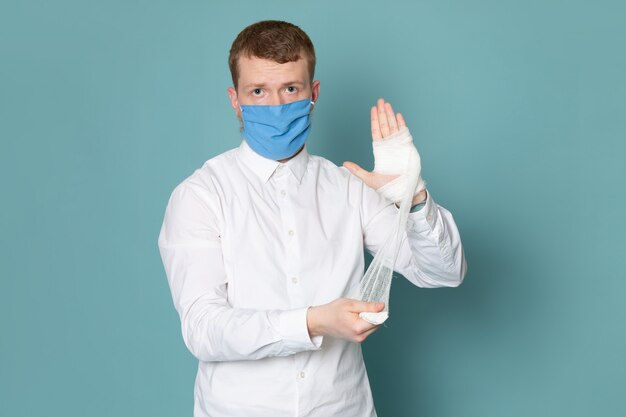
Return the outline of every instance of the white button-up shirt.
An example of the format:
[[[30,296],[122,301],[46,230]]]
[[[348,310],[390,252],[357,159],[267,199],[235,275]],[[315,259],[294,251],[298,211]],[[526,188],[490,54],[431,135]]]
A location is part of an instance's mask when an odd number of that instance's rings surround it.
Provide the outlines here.
[[[364,248],[374,254],[392,228],[399,209],[346,170],[319,156],[310,155],[306,148],[286,163],[269,160],[255,153],[244,140],[239,147],[212,158],[174,189],[168,203],[158,242],[175,307],[180,316],[183,341],[199,362],[194,389],[194,416],[317,417],[376,416],[360,345],[346,340],[325,336],[309,337],[306,316],[308,306],[324,304],[341,297],[359,298],[359,281],[364,272]],[[466,267],[459,233],[450,212],[436,204],[429,193],[424,208],[410,215],[395,269],[416,285],[422,287],[458,286],[463,279]]]

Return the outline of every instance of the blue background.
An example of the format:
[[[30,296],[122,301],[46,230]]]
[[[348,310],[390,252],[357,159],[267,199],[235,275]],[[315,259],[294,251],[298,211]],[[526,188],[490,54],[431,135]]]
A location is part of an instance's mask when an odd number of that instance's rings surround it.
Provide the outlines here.
[[[183,343],[156,243],[166,203],[172,188],[211,157],[239,144],[238,126],[225,91],[231,83],[226,61],[231,42],[243,26],[269,17],[292,21],[306,30],[316,45],[321,92],[308,149],[339,164],[348,159],[372,168],[368,109],[381,95],[405,115],[423,159],[423,174],[436,201],[452,211],[461,232],[470,268],[465,283],[457,289],[420,289],[399,278],[393,282],[390,322],[363,345],[379,416],[626,416],[626,274],[625,270],[626,140],[626,7],[619,1],[477,0],[264,2],[154,1],[3,1],[0,6],[0,184],[2,188],[0,226],[0,416],[191,416],[196,362]]]

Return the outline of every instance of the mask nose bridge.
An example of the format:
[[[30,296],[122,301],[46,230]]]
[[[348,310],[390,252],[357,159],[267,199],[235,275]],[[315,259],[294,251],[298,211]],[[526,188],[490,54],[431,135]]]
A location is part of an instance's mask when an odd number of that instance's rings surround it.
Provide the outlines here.
[[[242,106],[238,101],[238,105],[240,112],[243,112],[243,110]],[[310,100],[310,105],[314,106],[317,103],[311,99]],[[279,106],[283,106],[281,105],[290,104],[288,103],[281,103],[277,105]]]

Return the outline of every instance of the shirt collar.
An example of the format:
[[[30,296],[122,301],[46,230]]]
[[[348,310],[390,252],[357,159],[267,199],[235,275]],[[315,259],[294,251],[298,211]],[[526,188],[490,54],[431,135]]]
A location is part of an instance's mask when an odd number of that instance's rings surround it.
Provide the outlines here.
[[[289,169],[300,184],[308,163],[309,155],[305,144],[300,152],[294,157],[284,163],[263,157],[255,152],[244,139],[241,144],[238,150],[238,154],[241,161],[261,179],[264,183],[268,181],[277,169],[279,165]]]

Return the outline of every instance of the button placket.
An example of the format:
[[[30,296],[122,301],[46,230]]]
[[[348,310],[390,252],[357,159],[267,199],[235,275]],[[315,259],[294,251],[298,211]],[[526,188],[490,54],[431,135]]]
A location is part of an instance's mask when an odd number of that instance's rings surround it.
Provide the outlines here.
[[[284,268],[286,289],[288,294],[290,307],[295,308],[303,307],[304,300],[299,277],[301,258],[299,248],[299,237],[296,222],[295,224],[294,206],[292,202],[294,186],[293,179],[286,169],[281,175],[277,176],[276,181],[277,199],[280,209],[283,231],[283,240],[285,253]]]
[[[286,196],[282,198],[283,204],[284,221],[287,226],[285,243],[287,258],[285,261],[285,281],[292,309],[304,307],[305,299],[301,283],[300,276],[301,269],[300,265],[301,261],[300,235],[294,210],[297,205],[292,204],[293,199],[297,197],[297,187],[296,180],[292,175],[288,175],[286,179],[285,183],[281,184],[281,189],[286,191]]]

